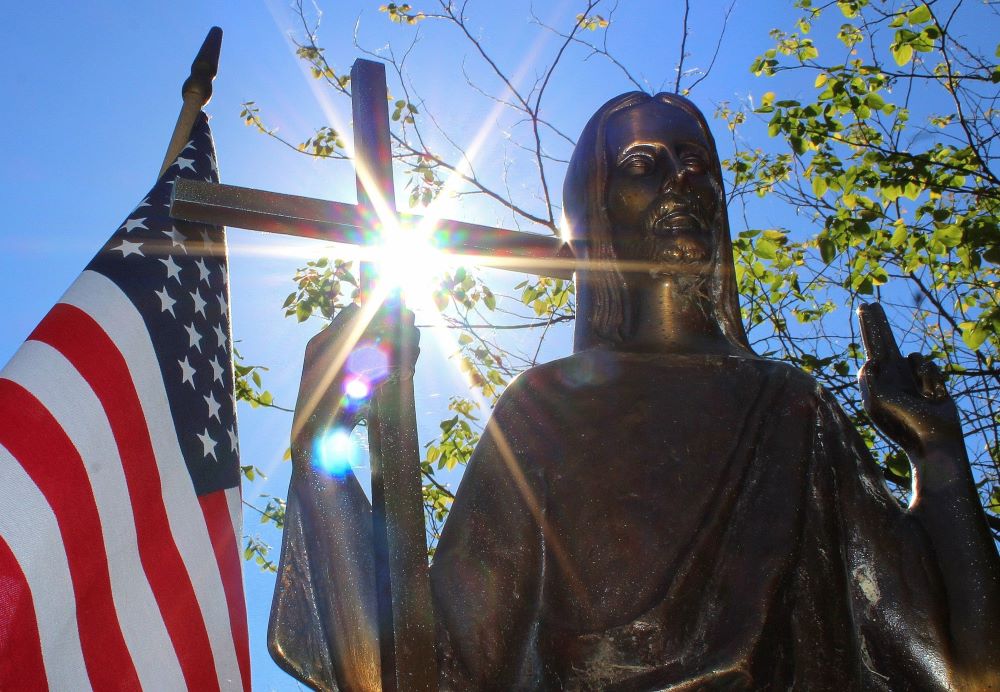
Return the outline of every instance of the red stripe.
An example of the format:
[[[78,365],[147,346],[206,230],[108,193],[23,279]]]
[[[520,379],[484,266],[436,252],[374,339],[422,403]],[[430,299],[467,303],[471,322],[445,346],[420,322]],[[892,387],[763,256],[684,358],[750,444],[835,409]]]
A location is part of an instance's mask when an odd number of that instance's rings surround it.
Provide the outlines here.
[[[114,343],[95,321],[78,307],[58,303],[30,337],[47,343],[64,355],[93,389],[104,409],[117,444],[134,514],[140,560],[163,618],[188,688],[194,690],[219,690],[218,679],[209,639],[193,586],[171,532],[162,494],[152,445],[140,402],[126,362]]]
[[[33,601],[26,578],[16,558],[6,542],[0,537],[0,690],[24,689],[29,690],[47,690],[48,686]]]
[[[202,495],[199,499],[212,543],[224,587],[238,663],[243,681],[243,689],[248,692],[250,688],[250,664],[246,609],[243,589],[241,561],[225,491],[224,490]]]
[[[139,680],[116,618],[101,524],[90,482],[82,460],[74,446],[51,414],[29,391],[9,380],[0,379],[0,420],[5,424],[0,433],[0,441],[19,462],[45,497],[56,517],[69,566],[76,604],[80,641],[90,679],[96,689],[139,689]]]

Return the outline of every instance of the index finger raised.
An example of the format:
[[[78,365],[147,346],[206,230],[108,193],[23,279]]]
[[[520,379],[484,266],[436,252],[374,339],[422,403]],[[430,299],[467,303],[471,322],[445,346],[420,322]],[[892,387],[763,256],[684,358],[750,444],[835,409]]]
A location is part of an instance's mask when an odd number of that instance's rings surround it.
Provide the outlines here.
[[[890,359],[903,359],[882,306],[878,303],[863,303],[857,309],[862,339],[867,359],[871,361],[884,361]]]

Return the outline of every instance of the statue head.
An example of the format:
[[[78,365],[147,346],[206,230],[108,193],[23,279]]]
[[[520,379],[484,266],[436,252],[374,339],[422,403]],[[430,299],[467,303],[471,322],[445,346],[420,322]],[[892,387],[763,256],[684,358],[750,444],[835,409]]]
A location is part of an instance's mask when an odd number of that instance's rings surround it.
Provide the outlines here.
[[[576,348],[602,342],[610,346],[629,340],[636,297],[644,282],[665,278],[688,281],[694,290],[705,291],[722,334],[736,347],[750,351],[740,314],[720,161],[704,115],[688,100],[675,94],[630,92],[610,100],[596,112],[584,128],[571,159],[564,185],[564,214],[576,256],[589,260],[588,268],[577,272],[578,311]]]

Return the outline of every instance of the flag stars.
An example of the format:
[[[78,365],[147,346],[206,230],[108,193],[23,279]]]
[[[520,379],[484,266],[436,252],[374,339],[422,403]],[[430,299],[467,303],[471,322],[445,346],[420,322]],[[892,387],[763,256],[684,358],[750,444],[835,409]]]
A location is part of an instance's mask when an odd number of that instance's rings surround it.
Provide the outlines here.
[[[189,325],[184,325],[188,333],[189,343],[189,347],[201,352],[201,342],[203,338],[196,328],[193,322]]]
[[[229,435],[230,449],[235,452],[236,452],[238,448],[238,440],[237,435],[235,431],[234,426],[230,426],[227,431],[228,437]]]
[[[209,418],[214,418],[221,423],[219,413],[221,406],[219,402],[215,399],[214,393],[211,392],[206,396],[204,398],[208,407],[208,412]]]
[[[185,381],[190,384],[192,388],[196,388],[195,384],[193,381],[193,377],[195,373],[195,368],[188,362],[188,358],[186,355],[183,359],[178,361],[182,371],[182,385]]]
[[[199,281],[204,281],[208,285],[210,285],[210,270],[207,266],[203,258],[199,258],[196,262],[197,267],[199,272]]]
[[[176,300],[169,296],[166,286],[160,291],[156,291],[155,294],[160,300],[161,308],[161,312],[169,312],[171,316],[176,317],[173,306],[176,304]]]
[[[184,244],[186,237],[172,225],[170,231],[161,231],[165,234],[170,237],[173,247],[180,247],[186,254],[187,250]]]
[[[119,246],[112,248],[113,251],[118,251],[122,253],[123,258],[127,257],[134,254],[144,258],[144,254],[140,249],[141,243],[128,241],[123,239]]]
[[[213,371],[213,377],[215,381],[222,382],[223,380],[224,369],[218,361],[218,356],[215,354],[209,362],[209,363]]]
[[[227,337],[225,333],[219,324],[214,324],[213,327],[216,337],[216,345],[220,347],[225,347],[227,341]]]
[[[136,229],[148,230],[148,227],[143,223],[146,221],[146,217],[141,218],[133,218],[127,219],[123,227],[126,232],[131,232]]]
[[[206,317],[205,308],[207,304],[200,294],[200,289],[196,288],[192,294],[192,299],[194,303],[194,310],[202,315],[202,317]]]
[[[197,435],[203,446],[203,453],[206,458],[211,457],[217,461],[218,460],[215,454],[216,441],[210,436],[207,425],[203,433]]]
[[[167,278],[168,280],[172,278],[176,280],[178,284],[182,283],[179,277],[181,267],[177,265],[172,256],[169,255],[164,259],[157,260],[162,263],[167,269]]]
[[[176,160],[174,164],[178,166],[178,170],[182,170],[187,169],[196,172],[194,166],[195,159],[190,159],[183,157],[179,156]]]
[[[225,293],[219,293],[218,299],[221,311],[221,315],[225,318],[228,314],[229,307],[225,297]]]

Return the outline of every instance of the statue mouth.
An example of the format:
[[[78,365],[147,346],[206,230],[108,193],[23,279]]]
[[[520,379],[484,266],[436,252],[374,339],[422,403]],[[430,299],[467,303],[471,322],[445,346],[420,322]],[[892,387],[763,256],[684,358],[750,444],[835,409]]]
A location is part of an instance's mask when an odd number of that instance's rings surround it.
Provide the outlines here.
[[[661,236],[670,235],[678,231],[689,230],[701,230],[703,225],[698,217],[685,209],[676,210],[657,216],[650,228],[655,236]]]

